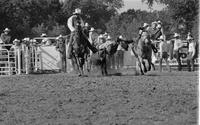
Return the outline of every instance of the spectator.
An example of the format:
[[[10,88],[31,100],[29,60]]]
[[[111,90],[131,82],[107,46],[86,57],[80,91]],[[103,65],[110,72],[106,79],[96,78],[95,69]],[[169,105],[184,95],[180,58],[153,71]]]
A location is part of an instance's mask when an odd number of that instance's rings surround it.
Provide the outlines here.
[[[43,37],[41,44],[44,45],[48,46],[51,45],[51,41],[47,38],[47,34],[46,33],[42,33],[41,37]]]
[[[6,28],[5,27],[4,33],[1,34],[0,39],[0,44],[10,44],[11,40],[10,42],[11,39],[11,36],[9,35],[10,31],[10,29]],[[11,46],[7,45],[5,45],[1,48],[4,48],[8,50],[10,50]]]
[[[159,47],[160,53],[160,57],[159,64],[160,72],[162,72],[162,60],[164,59],[165,62],[169,72],[171,72],[171,71],[168,60],[169,55],[168,54],[169,50],[169,46],[168,45],[164,39],[163,35],[162,37],[161,35],[159,39],[158,39],[160,42]]]
[[[189,34],[187,38],[189,45],[187,59],[188,72],[189,71],[194,71],[194,59],[196,58],[194,58],[196,50],[195,51],[196,45],[196,44],[193,38],[192,38]]]
[[[5,27],[4,33],[1,34],[1,38],[0,43],[6,44],[10,44],[11,36],[9,35],[10,31],[10,29],[6,28]]]
[[[178,71],[181,71],[182,69],[181,58],[180,60],[181,55],[180,52],[179,52],[183,45],[182,40],[181,42],[180,35],[177,33],[175,33],[174,36],[175,40],[174,38],[174,56],[176,59],[178,63]]]
[[[93,27],[89,30],[89,40],[92,46],[96,45],[97,43],[98,38],[98,34]]]
[[[57,41],[56,46],[56,50],[60,52],[61,62],[61,72],[66,72],[66,47],[65,40],[64,40],[62,35],[59,35],[56,39],[56,43]]]
[[[16,46],[20,46],[20,40],[16,39],[14,39],[13,44]]]

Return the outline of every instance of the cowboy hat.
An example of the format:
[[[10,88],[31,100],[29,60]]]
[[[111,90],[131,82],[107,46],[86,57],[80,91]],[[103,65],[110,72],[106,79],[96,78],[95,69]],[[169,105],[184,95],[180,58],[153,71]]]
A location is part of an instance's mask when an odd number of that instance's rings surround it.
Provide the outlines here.
[[[76,8],[74,13],[72,14],[81,14],[81,9],[80,8]]]
[[[111,40],[111,36],[109,34],[108,37],[107,36],[106,40]]]
[[[20,40],[16,39],[14,39],[13,44],[17,42],[20,42]]]
[[[42,33],[41,37],[46,37],[48,35],[46,33]]]
[[[162,35],[157,39],[162,40],[164,40],[164,36]]]
[[[23,41],[30,41],[30,38],[24,38]]]
[[[145,23],[144,22],[143,27],[146,27],[150,25],[146,23]]]
[[[103,38],[103,35],[101,34],[100,33],[99,38]]]
[[[151,23],[153,24],[157,24],[157,22],[155,21],[153,22]]]
[[[123,36],[121,35],[120,34],[119,39],[123,39]]]
[[[180,37],[180,34],[176,33],[174,35],[174,39],[176,37]]]
[[[103,35],[103,36],[107,36],[108,34],[106,31]]]
[[[187,40],[193,40],[194,38],[190,36],[189,37],[188,35]]]
[[[158,23],[157,28],[161,28],[161,24],[159,24]]]
[[[10,32],[10,29],[9,28],[5,28],[4,31],[5,32]]]
[[[90,30],[90,32],[94,31],[95,29],[92,27]]]
[[[62,37],[64,36],[60,35],[55,39],[59,40],[57,39],[64,38]]]
[[[31,39],[30,42],[35,43],[37,43],[37,40],[35,39]]]
[[[85,27],[88,27],[90,25],[87,23],[85,23]]]
[[[159,24],[163,24],[162,23],[160,20],[156,22]]]
[[[15,38],[13,42],[17,42],[21,40],[16,39]]]
[[[53,43],[49,40],[47,41],[46,41],[45,45],[48,46],[49,46]]]

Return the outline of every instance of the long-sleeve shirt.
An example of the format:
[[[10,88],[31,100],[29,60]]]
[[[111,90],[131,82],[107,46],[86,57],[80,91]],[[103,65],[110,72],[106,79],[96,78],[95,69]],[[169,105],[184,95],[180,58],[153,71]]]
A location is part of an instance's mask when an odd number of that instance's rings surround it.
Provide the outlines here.
[[[89,41],[92,45],[96,45],[98,40],[98,34],[95,32],[90,32],[89,35]]]
[[[75,27],[76,23],[78,23],[79,20],[81,22],[79,22],[83,28],[84,24],[84,23],[81,17],[77,15],[72,15],[68,20],[67,24],[69,29],[70,29],[71,32],[75,31]]]
[[[175,39],[174,42],[174,51],[178,51],[180,47],[181,48],[183,45],[183,44],[181,40],[179,39]]]
[[[57,39],[56,48],[60,53],[64,54],[66,48],[64,47],[66,47],[65,42],[63,39],[59,39],[58,41]]]
[[[9,44],[11,39],[11,36],[8,35],[4,33],[2,33],[1,36],[1,40],[2,40],[4,44]]]
[[[195,48],[196,44],[194,42],[190,42],[189,45],[188,52],[190,52],[194,53],[195,52]]]
[[[169,44],[165,43],[167,42],[161,41],[159,45],[159,47],[160,53],[167,52],[169,52]]]

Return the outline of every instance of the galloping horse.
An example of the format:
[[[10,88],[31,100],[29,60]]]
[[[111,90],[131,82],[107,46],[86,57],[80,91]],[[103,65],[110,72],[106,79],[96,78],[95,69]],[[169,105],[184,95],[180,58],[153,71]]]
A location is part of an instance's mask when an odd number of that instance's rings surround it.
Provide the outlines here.
[[[83,66],[85,62],[85,56],[88,51],[87,48],[86,40],[88,39],[84,36],[81,26],[78,23],[76,26],[76,29],[74,33],[72,45],[72,61],[76,64],[77,68],[77,69],[79,72],[79,76],[83,76],[84,74],[83,70]]]
[[[133,48],[132,46],[132,50],[134,54],[138,61],[138,65],[140,69],[141,74],[144,75],[144,72],[147,72],[147,70],[144,60],[146,59],[148,62],[148,71],[152,70],[151,69],[151,64],[155,70],[154,64],[152,62],[152,52],[151,41],[149,35],[146,33],[144,33],[144,34],[140,39],[138,42],[139,43],[134,43]],[[144,68],[144,69],[143,71],[142,64]]]

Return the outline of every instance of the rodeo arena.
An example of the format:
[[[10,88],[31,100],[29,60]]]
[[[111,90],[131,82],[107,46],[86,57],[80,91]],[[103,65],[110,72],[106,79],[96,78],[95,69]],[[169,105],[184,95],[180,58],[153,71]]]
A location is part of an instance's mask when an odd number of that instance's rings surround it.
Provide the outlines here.
[[[0,75],[11,75],[30,74],[34,73],[65,72],[69,73],[74,71],[78,72],[76,67],[72,59],[68,58],[68,50],[70,38],[70,34],[65,36],[60,35],[56,37],[48,37],[44,32],[40,37],[32,38],[25,38],[21,40],[14,39],[13,44],[5,44],[8,42],[2,40],[8,40],[2,32],[1,48],[0,52],[1,56],[0,66]],[[198,57],[190,59],[191,53],[190,51],[197,51],[194,56],[198,54],[197,48],[194,42],[189,42],[194,40],[189,32],[186,40],[180,40],[180,34],[174,33],[174,38],[178,39],[177,47],[180,47],[177,57],[172,58],[178,53],[173,53],[174,49],[170,47],[174,47],[173,43],[175,39],[169,40],[167,42],[164,35],[160,35],[156,40],[152,40],[152,45],[154,45],[155,52],[153,51],[150,55],[153,66],[155,71],[155,66],[162,71],[160,63],[160,53],[162,48],[160,49],[161,44],[167,45],[164,48],[166,53],[164,53],[163,57],[166,54],[167,57],[165,61],[163,65],[169,66],[168,70],[170,73],[172,69],[176,67],[179,71],[182,69],[190,71],[195,71],[198,67]],[[131,48],[135,41],[130,41],[126,44],[127,39],[120,35],[117,39],[121,41],[116,49],[115,53],[111,55],[107,59],[107,68],[112,70],[123,69],[135,68],[137,71],[137,67],[139,68],[137,57],[137,53],[136,55]],[[113,38],[107,33],[103,34],[99,34],[95,33],[95,29],[93,27],[88,30],[88,41],[100,50],[106,49],[110,47],[115,42]],[[86,54],[83,68],[85,72],[86,71],[92,70],[92,64],[91,59],[92,53],[88,48],[88,54]],[[159,21],[157,22],[152,22],[153,25],[161,25]],[[146,22],[142,28],[150,26]],[[3,32],[10,32],[10,29],[6,28]],[[90,26],[86,23],[85,28]],[[124,45],[127,48],[123,48]],[[131,45],[127,44],[131,43]],[[95,59],[98,57],[94,57]]]
[[[138,38],[128,39],[121,35],[116,38],[112,37],[108,31],[98,35],[95,28],[81,19],[78,15],[82,10],[76,9],[74,13],[68,20],[67,25],[71,33],[69,34],[50,37],[45,33],[33,38],[27,37],[23,39],[11,39],[10,33],[13,29],[5,28],[2,32],[0,42],[0,124],[4,125],[196,125],[197,123],[198,96],[197,92],[199,60],[198,55],[198,40],[193,38],[193,36],[190,32],[185,36],[175,32],[169,39],[163,30],[163,25],[161,21],[155,21],[151,23],[144,23],[138,30]]]

